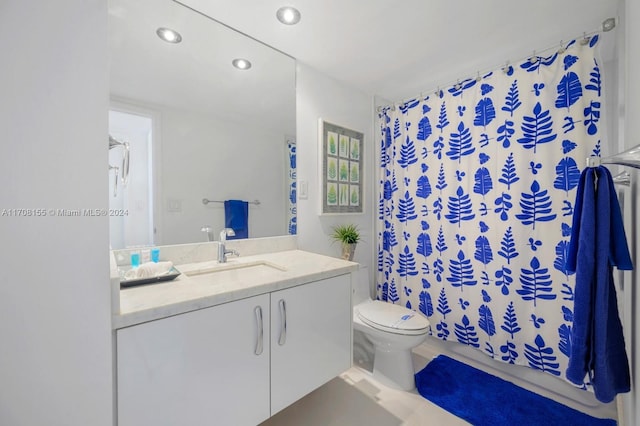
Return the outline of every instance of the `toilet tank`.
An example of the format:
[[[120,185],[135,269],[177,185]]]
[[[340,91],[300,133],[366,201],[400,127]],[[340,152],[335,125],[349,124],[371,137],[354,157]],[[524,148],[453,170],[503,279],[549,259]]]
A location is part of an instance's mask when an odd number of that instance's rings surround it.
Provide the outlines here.
[[[369,270],[367,266],[361,265],[359,270],[354,273],[355,277],[355,281],[353,285],[353,302],[354,306],[364,301],[371,299],[371,287],[369,275]]]

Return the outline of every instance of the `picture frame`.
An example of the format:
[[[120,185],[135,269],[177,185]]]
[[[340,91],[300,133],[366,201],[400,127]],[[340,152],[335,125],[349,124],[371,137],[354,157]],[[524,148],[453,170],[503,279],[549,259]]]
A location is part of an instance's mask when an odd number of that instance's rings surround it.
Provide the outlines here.
[[[341,214],[358,214],[363,213],[364,161],[363,155],[364,141],[364,133],[325,121],[320,117],[319,122],[319,138],[320,204],[320,215]]]

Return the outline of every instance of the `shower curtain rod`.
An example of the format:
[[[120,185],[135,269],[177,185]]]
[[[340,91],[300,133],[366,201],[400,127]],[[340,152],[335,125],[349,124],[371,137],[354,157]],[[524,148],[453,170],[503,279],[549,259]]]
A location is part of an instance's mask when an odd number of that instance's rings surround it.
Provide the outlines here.
[[[581,38],[583,42],[588,42],[593,35],[613,30],[616,26],[616,18],[610,17],[603,21],[600,29],[595,30],[588,32],[584,32],[580,35],[572,38],[571,40],[577,40]],[[532,55],[523,57],[515,61],[514,63],[538,57],[542,53],[557,49],[559,53],[563,52],[564,46],[563,39],[559,43],[541,50],[534,50]],[[433,92],[437,94],[443,86],[445,88],[458,84],[466,79],[457,79],[424,92],[420,92],[420,99],[424,99],[423,93],[429,93]],[[401,105],[409,101],[401,100],[385,106],[377,106],[376,110],[379,113],[387,109],[395,110],[396,105]],[[477,71],[476,79],[480,82],[481,78],[480,75],[488,73],[498,69],[498,67],[492,67],[483,71]],[[509,67],[511,61],[507,60],[504,65],[500,69],[504,71]]]

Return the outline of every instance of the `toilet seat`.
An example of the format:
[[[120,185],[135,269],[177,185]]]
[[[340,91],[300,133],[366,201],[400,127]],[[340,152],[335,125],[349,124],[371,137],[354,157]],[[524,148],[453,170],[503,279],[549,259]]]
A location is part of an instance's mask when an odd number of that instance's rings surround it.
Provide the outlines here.
[[[418,335],[427,333],[429,328],[429,321],[419,314],[404,307],[376,300],[357,305],[355,310],[358,317],[366,324],[372,327],[389,333],[411,335]]]

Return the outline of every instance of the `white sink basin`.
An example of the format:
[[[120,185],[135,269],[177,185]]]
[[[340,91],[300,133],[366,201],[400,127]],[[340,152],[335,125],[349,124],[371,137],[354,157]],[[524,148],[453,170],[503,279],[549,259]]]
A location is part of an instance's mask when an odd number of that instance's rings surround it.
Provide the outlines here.
[[[286,271],[286,268],[271,262],[258,260],[256,261],[243,262],[233,259],[235,260],[230,260],[225,263],[221,263],[200,269],[183,272],[187,277],[199,276],[209,274],[214,274],[226,271],[233,271],[237,270],[250,269],[253,271],[258,271],[263,270],[264,272],[271,271]]]

